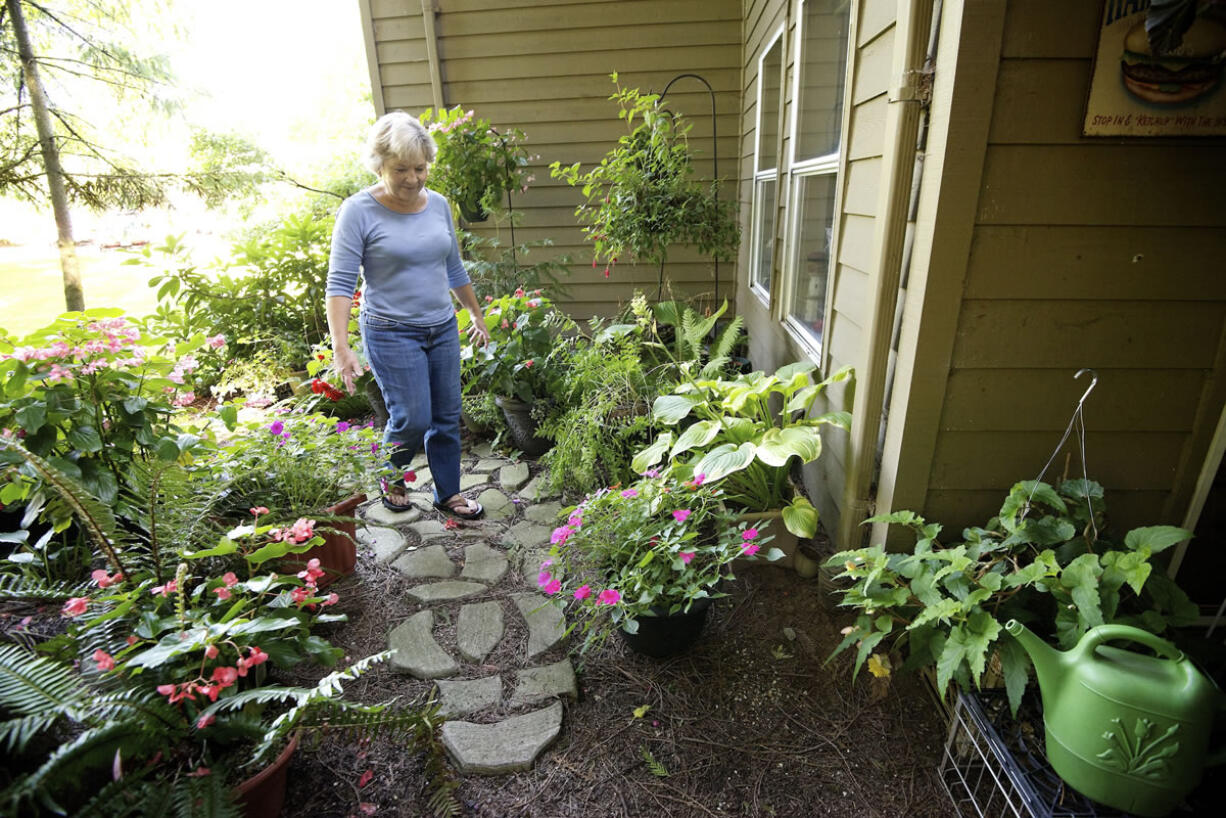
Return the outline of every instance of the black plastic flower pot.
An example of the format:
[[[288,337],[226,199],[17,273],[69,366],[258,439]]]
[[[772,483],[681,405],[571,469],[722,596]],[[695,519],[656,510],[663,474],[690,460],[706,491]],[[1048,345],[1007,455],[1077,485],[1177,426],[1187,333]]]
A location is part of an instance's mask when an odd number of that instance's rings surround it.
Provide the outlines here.
[[[631,650],[637,653],[655,658],[666,658],[683,653],[696,643],[705,625],[712,600],[708,598],[701,598],[694,601],[688,610],[669,615],[667,609],[653,608],[653,615],[638,617],[638,631],[632,634],[620,629],[619,633]]]

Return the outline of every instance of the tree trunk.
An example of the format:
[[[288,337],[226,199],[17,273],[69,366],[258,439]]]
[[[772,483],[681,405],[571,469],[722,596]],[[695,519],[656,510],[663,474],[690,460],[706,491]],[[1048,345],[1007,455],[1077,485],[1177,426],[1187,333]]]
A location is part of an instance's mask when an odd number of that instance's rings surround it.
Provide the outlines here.
[[[58,246],[64,286],[66,308],[70,311],[84,311],[84,299],[78,259],[76,255],[63,172],[53,130],[49,105],[31,46],[20,0],[6,0],[32,106],[58,234]]]

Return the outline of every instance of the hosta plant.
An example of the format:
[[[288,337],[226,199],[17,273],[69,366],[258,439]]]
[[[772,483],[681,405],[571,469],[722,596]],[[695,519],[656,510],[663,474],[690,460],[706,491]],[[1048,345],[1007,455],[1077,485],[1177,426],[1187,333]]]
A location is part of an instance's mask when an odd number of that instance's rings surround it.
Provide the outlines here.
[[[998,659],[1011,706],[1016,710],[1028,677],[1029,657],[1002,626],[1013,617],[1067,650],[1090,628],[1107,623],[1127,624],[1156,633],[1194,621],[1198,610],[1172,581],[1150,562],[1154,555],[1192,535],[1172,525],[1135,528],[1118,540],[1106,536],[1102,486],[1079,478],[1055,486],[1028,480],[1014,485],[998,514],[984,526],[965,529],[959,542],[944,545],[937,540],[942,527],[908,511],[880,515],[867,521],[903,525],[915,532],[918,541],[910,553],[888,552],[881,545],[837,553],[829,561],[848,582],[841,604],[860,613],[833,654],[856,647],[853,675],[867,661],[874,676],[890,675],[889,650],[906,652],[905,667],[935,666],[941,692],[954,680],[966,690],[978,685],[994,653]]]
[[[789,477],[792,464],[814,462],[822,454],[821,427],[831,425],[847,430],[850,423],[850,413],[839,411],[811,414],[814,405],[830,385],[852,378],[852,370],[846,366],[821,381],[814,380],[814,364],[804,362],[787,365],[770,375],[756,372],[726,380],[688,380],[654,402],[651,416],[662,427],[669,428],[688,423],[679,434],[666,430],[635,457],[631,467],[640,474],[664,460],[663,472],[687,479],[701,475],[705,481],[722,483],[728,503],[759,512],[782,507],[784,524],[797,537],[813,537],[817,530],[818,513],[808,500],[795,492]],[[780,412],[771,406],[777,400]]]

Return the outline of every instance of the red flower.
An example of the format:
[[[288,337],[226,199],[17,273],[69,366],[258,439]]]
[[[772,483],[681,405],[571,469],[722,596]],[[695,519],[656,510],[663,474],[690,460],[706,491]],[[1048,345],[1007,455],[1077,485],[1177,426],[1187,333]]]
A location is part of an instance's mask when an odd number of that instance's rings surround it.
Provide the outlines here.
[[[89,597],[72,597],[67,600],[62,609],[62,615],[69,617],[75,617],[85,613],[90,601]]]

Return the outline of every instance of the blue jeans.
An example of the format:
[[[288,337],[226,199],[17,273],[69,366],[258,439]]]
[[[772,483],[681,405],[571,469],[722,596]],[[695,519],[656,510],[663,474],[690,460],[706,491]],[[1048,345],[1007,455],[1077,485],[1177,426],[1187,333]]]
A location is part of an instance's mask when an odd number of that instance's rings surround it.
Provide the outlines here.
[[[461,393],[460,382],[460,348],[458,328],[454,318],[439,325],[422,327],[364,313],[359,318],[365,354],[388,409],[389,419],[384,432],[384,446],[389,452],[388,461],[394,472],[403,473],[416,453],[424,446],[434,483],[435,501],[442,502],[459,492],[461,447],[460,440]]]

